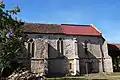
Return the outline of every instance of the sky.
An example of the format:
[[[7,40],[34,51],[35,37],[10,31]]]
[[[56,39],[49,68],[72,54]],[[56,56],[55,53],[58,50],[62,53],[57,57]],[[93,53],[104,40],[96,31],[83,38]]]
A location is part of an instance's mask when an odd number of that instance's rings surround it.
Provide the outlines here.
[[[42,23],[59,24],[81,24],[83,25],[88,24],[92,24],[101,31],[105,39],[110,43],[120,43],[120,0],[4,0],[4,1],[6,5],[6,9],[11,9],[17,6],[19,6],[21,11],[18,15],[18,19],[19,17],[22,21],[29,22]]]

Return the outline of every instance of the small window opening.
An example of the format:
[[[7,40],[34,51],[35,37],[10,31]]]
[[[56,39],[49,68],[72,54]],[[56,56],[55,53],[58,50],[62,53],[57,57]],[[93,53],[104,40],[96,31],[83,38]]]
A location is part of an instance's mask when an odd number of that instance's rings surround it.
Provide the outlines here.
[[[32,43],[32,57],[34,57],[34,43]]]
[[[87,52],[88,47],[87,44],[89,42],[85,41],[84,44],[85,53],[87,54],[88,50]]]
[[[28,43],[28,52],[30,55],[30,43]]]
[[[69,63],[69,69],[72,69],[72,63]]]
[[[32,56],[30,57],[34,57],[34,44],[33,39],[30,39],[28,43],[28,53]]]
[[[59,58],[62,54],[63,56],[63,42],[62,38],[59,38],[58,42],[57,43],[57,48],[59,56],[58,54]]]

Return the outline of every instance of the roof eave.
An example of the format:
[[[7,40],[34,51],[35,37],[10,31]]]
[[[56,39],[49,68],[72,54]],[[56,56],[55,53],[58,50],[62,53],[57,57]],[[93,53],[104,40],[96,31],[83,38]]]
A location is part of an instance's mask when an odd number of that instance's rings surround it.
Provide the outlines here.
[[[72,34],[60,33],[45,33],[33,32],[23,32],[26,34],[53,34],[66,35],[70,35],[83,36],[102,36],[100,35],[95,35],[83,34]]]

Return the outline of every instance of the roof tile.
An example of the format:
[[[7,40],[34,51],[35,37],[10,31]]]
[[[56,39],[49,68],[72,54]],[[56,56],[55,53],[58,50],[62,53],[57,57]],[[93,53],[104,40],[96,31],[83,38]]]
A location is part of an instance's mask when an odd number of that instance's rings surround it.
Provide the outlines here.
[[[48,33],[57,34],[61,34],[76,35],[94,35],[99,36],[102,34],[100,32],[91,25],[81,25],[67,24],[59,24],[61,25],[55,24],[47,24],[33,23],[25,23],[23,27],[24,32],[29,33]]]

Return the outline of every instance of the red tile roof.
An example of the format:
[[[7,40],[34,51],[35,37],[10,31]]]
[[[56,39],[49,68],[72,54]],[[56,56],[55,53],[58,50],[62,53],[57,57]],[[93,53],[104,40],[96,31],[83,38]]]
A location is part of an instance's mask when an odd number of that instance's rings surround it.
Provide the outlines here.
[[[75,25],[65,24],[61,24],[62,29],[64,33],[68,34],[79,35],[101,35],[101,34],[98,30],[93,27],[93,25]]]
[[[29,33],[48,33],[52,34],[50,33],[55,34],[61,34],[76,35],[87,35],[100,36],[101,34],[102,33],[98,30],[92,25],[81,25],[67,24],[58,24],[60,25],[56,24],[47,24],[33,23],[25,23],[24,27],[23,25],[24,32]]]
[[[23,26],[23,28],[24,32],[29,33],[62,33],[62,29],[61,29],[60,25],[54,24],[47,24],[33,23],[25,23]]]
[[[108,43],[108,50],[120,50],[120,44],[110,43]]]

